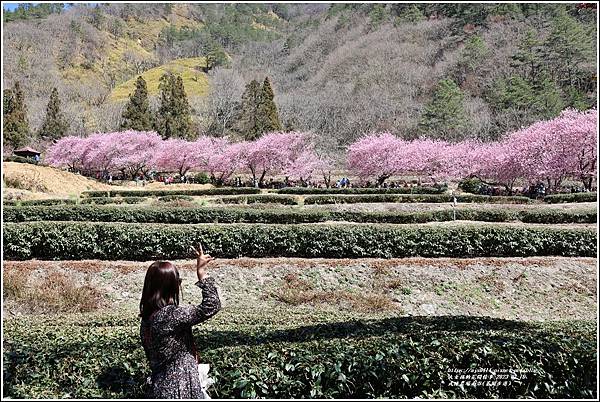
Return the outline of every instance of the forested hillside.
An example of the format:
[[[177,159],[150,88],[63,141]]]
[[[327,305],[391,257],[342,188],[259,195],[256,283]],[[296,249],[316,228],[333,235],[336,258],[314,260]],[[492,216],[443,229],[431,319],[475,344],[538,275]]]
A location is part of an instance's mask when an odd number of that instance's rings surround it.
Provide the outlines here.
[[[51,94],[56,87],[67,135],[86,135],[98,131],[114,131],[120,128],[125,102],[140,74],[147,82],[151,108],[157,108],[159,76],[168,70],[181,75],[192,112],[193,134],[201,135],[244,137],[239,127],[245,115],[242,93],[252,80],[262,83],[268,76],[282,129],[313,132],[319,147],[333,148],[343,146],[372,131],[388,131],[404,138],[429,137],[456,140],[467,138],[495,139],[513,129],[555,116],[567,107],[586,110],[596,105],[596,7],[573,4],[235,4],[172,4],[105,4],[96,6],[74,5],[68,8],[21,8],[4,16],[4,87],[20,85],[28,119],[27,142],[33,144],[39,143]]]

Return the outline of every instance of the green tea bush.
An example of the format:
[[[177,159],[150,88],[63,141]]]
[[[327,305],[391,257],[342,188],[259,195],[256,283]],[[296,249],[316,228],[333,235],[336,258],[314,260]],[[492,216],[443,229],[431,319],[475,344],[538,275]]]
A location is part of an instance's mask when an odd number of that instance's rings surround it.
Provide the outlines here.
[[[284,194],[295,194],[299,195],[310,194],[439,194],[443,193],[447,190],[447,186],[441,186],[437,187],[415,187],[383,188],[315,188],[293,187],[288,187],[277,190],[277,193]]]
[[[307,196],[304,200],[304,204],[326,204],[349,203],[426,203],[444,203],[453,202],[453,196],[449,194],[408,194],[404,195],[392,194],[367,194],[365,195],[335,195]],[[456,195],[457,202],[462,203],[487,203],[510,204],[526,204],[531,202],[530,198],[518,196],[492,196],[469,194]]]
[[[270,312],[231,312],[224,310],[194,331],[202,362],[211,364],[211,375],[216,381],[210,392],[213,398],[468,398],[596,398],[596,326],[594,322],[571,321],[540,324],[481,317],[453,316],[431,317],[394,317],[379,319],[355,319],[308,322],[296,315],[278,316]],[[36,321],[30,318],[11,319],[4,322],[4,396],[12,398],[107,398],[130,399],[143,398],[147,390],[145,382],[149,369],[138,335],[139,322],[134,317],[110,316],[94,319],[87,315],[80,315],[73,319],[52,317]],[[459,387],[450,383],[450,370],[474,368],[531,370],[522,380],[511,380],[505,385]],[[282,326],[279,321],[294,322]]]
[[[260,189],[256,188],[243,187],[237,188],[232,187],[230,188],[191,189],[159,190],[120,190],[100,191],[85,191],[81,193],[82,197],[114,197],[119,196],[126,197],[130,196],[145,197],[154,197],[174,195],[200,196],[221,195],[255,194],[260,193]]]
[[[520,219],[522,222],[529,223],[558,224],[573,223],[597,223],[597,214],[596,209],[582,209],[578,210],[574,209],[563,210],[559,209],[541,209],[537,210],[522,211]]]
[[[588,202],[597,202],[597,192],[583,192],[581,193],[575,193],[557,194],[549,195],[544,197],[544,201],[547,203],[565,203]]]
[[[44,259],[64,260],[81,259],[125,260],[177,259],[190,257],[189,245],[201,242],[212,255],[225,258],[248,257],[355,258],[365,257],[386,258],[419,256],[423,257],[542,256],[546,255],[595,257],[597,234],[595,228],[550,228],[484,224],[464,224],[448,226],[429,225],[339,224],[304,225],[223,224],[172,225],[162,224],[63,222],[5,223],[3,234],[4,258],[9,260]]]
[[[316,223],[330,221],[344,221],[362,223],[392,223],[399,224],[422,223],[440,221],[452,221],[454,217],[452,208],[430,211],[387,211],[383,212],[337,211],[275,208],[197,207],[186,208],[170,207],[129,207],[77,205],[79,206],[21,207],[6,206],[3,210],[4,222],[47,221],[75,221],[188,224],[199,223],[258,223],[281,224]],[[565,223],[597,223],[597,213],[595,209],[570,210],[558,210],[551,208],[541,208],[533,210],[497,209],[466,209],[460,208],[455,211],[457,220],[465,220],[491,222],[501,222],[520,221],[528,223],[558,224]],[[140,198],[143,202],[144,197],[135,197],[136,201]],[[108,200],[118,200],[117,197]],[[94,200],[89,198],[82,201]]]
[[[215,201],[217,201],[226,204],[249,204],[260,203],[273,204],[294,205],[298,205],[298,201],[295,196],[287,195],[265,194],[261,194],[257,195],[254,195],[234,197],[221,197]]]
[[[166,195],[168,196],[163,196],[158,198],[158,201],[165,202],[180,200],[190,201],[194,201],[192,196],[184,195]]]
[[[73,205],[77,203],[77,200],[73,199],[42,199],[40,200],[11,200],[3,201],[3,204],[7,206],[44,206],[65,205]]]
[[[148,199],[145,197],[90,197],[81,199],[80,204],[93,204],[97,205],[116,204],[133,204],[142,203]]]

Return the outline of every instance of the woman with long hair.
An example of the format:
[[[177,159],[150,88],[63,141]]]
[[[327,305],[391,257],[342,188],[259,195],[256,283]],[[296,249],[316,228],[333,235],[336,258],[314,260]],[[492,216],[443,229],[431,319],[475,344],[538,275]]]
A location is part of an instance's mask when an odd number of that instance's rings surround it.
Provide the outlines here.
[[[157,261],[151,264],[146,273],[140,304],[141,327],[140,332],[143,347],[150,364],[151,376],[150,397],[163,399],[203,399],[198,370],[198,358],[192,334],[192,326],[200,323],[212,317],[220,310],[221,306],[214,279],[207,276],[206,267],[213,259],[210,255],[204,254],[200,244],[199,250],[194,249],[197,255],[197,264],[196,268],[198,280],[196,284],[202,291],[203,300],[200,305],[179,306],[181,282],[178,270],[171,262]]]

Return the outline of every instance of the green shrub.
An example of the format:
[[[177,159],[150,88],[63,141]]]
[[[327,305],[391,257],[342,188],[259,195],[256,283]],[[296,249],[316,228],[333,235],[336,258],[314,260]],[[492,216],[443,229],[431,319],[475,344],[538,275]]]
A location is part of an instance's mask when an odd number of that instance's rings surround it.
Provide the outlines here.
[[[521,215],[521,221],[527,223],[559,224],[570,223],[597,223],[597,213],[596,209],[586,209],[576,210],[572,209],[566,210],[551,209],[546,209],[522,211]]]
[[[132,196],[157,197],[161,196],[178,195],[199,196],[222,195],[252,194],[256,194],[260,193],[260,189],[256,188],[243,187],[237,188],[233,187],[229,188],[193,189],[158,190],[120,190],[100,191],[85,191],[81,193],[82,197],[103,197],[108,196],[113,197],[120,196],[125,197]]]
[[[480,194],[481,191],[487,187],[480,179],[476,178],[467,178],[460,181],[458,185],[458,188],[465,192],[473,194]]]
[[[90,197],[81,199],[80,204],[93,204],[97,205],[116,204],[133,204],[142,203],[148,199],[145,197]]]
[[[80,206],[20,207],[6,206],[3,211],[4,222],[47,221],[83,221],[106,222],[155,223],[190,224],[199,223],[258,223],[281,224],[316,223],[328,221],[344,221],[362,223],[394,223],[399,224],[422,223],[440,221],[452,221],[454,217],[452,208],[429,211],[394,211],[378,212],[338,211],[273,208],[266,209],[233,207],[193,207],[189,208],[167,207],[130,207],[78,205]],[[455,211],[457,220],[465,220],[491,222],[499,222],[522,221],[528,223],[558,224],[563,223],[597,223],[597,213],[595,209],[570,210],[558,210],[551,208],[540,208],[535,210],[495,209],[466,209],[460,208]],[[144,197],[129,197],[138,201],[143,201]],[[93,198],[83,199],[82,204]]]
[[[108,191],[84,191],[81,193],[81,197],[85,197],[94,198],[103,197],[107,198],[110,197],[110,192]]]
[[[417,203],[440,203],[453,202],[453,196],[449,194],[408,194],[404,195],[390,194],[369,194],[367,195],[335,195],[307,196],[304,200],[304,204],[325,204],[348,203],[408,203],[412,202]],[[522,204],[531,203],[530,199],[526,197],[516,196],[490,196],[470,194],[456,195],[457,202],[462,203],[499,203]]]
[[[209,175],[204,172],[200,172],[193,176],[192,175],[192,179],[194,183],[202,184],[206,184],[211,183],[211,180]]]
[[[233,197],[219,197],[216,201],[226,204],[243,204],[264,203],[268,203],[288,205],[297,205],[298,201],[295,196],[287,195],[265,194],[254,195]]]
[[[166,202],[178,200],[193,201],[193,197],[192,196],[184,195],[166,195],[168,196],[159,197],[158,200],[162,202]]]
[[[419,256],[423,257],[542,256],[546,255],[595,257],[597,232],[592,228],[550,228],[487,224],[442,226],[436,225],[394,225],[372,224],[274,225],[252,224],[215,224],[183,225],[118,223],[57,222],[5,223],[3,235],[4,258],[9,260],[42,259],[67,260],[75,259],[140,260],[189,258],[189,245],[201,242],[212,255],[225,258],[250,257],[355,258],[367,257],[384,258]]]
[[[543,198],[546,203],[565,203],[588,202],[597,202],[597,192],[584,192],[582,193],[575,193],[557,194],[549,195]]]
[[[7,206],[43,206],[66,205],[72,205],[78,202],[74,199],[43,199],[39,200],[17,200],[3,201],[3,204]]]
[[[443,193],[447,190],[447,186],[440,186],[436,187],[417,187],[381,188],[315,188],[293,187],[284,188],[277,190],[277,193],[284,194],[295,194],[299,195],[308,194],[439,194]]]
[[[310,320],[298,314],[279,315],[272,311],[231,311],[225,309],[194,331],[202,362],[211,364],[211,375],[217,381],[209,391],[213,398],[391,398],[479,398],[483,399],[544,398],[575,398],[594,399],[596,395],[596,322],[567,321],[542,324],[483,317],[459,316],[425,317],[394,317],[379,319],[361,319],[328,317],[327,321]],[[70,398],[137,399],[145,397],[145,380],[150,372],[139,338],[139,323],[138,319],[114,315],[102,317],[87,314],[70,317],[34,320],[30,318],[9,319],[4,322],[4,396],[17,399],[34,398]],[[449,384],[449,370],[472,368],[475,361],[477,368],[530,370],[522,381],[509,381],[506,385],[461,387]]]

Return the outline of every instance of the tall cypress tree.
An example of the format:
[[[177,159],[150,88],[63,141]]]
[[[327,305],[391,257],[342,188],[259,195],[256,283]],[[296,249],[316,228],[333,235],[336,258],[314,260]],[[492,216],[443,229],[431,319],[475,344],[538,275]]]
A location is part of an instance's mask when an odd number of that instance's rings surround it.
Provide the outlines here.
[[[159,87],[161,91],[161,102],[158,111],[158,115],[155,124],[156,129],[161,135],[165,139],[174,137],[186,139],[192,139],[193,135],[193,126],[191,116],[191,110],[185,92],[183,81],[180,76],[175,77],[171,72],[167,72],[161,77]]]
[[[24,96],[20,86],[19,82],[16,82],[13,89],[5,89],[3,93],[3,142],[5,146],[11,146],[15,148],[21,147],[27,143],[29,135],[29,126],[27,116],[26,106],[24,102]]]
[[[146,82],[141,75],[136,79],[135,90],[130,96],[129,101],[124,110],[122,116],[123,119],[120,126],[121,130],[134,129],[132,130],[145,131],[152,130],[153,126],[153,116],[149,104]]]
[[[177,75],[173,86],[172,99],[172,105],[175,124],[175,129],[177,136],[188,140],[193,138],[193,127],[191,115],[191,109],[186,95],[182,77]]]
[[[281,122],[280,124],[277,108],[274,99],[274,94],[268,77],[266,76],[261,89],[261,93],[257,110],[258,117],[257,115],[258,128],[261,135],[267,132],[277,131],[281,130]]]
[[[60,100],[58,96],[58,92],[56,88],[53,88],[46,111],[46,116],[40,130],[40,136],[49,138],[55,140],[62,138],[68,129],[68,125],[60,109]]]
[[[462,136],[462,132],[466,127],[467,123],[467,119],[463,101],[464,97],[463,93],[453,80],[449,79],[444,79],[439,82],[436,88],[432,99],[426,106],[420,122],[420,126],[421,130],[430,136],[449,140],[454,139],[460,139]]]
[[[160,92],[160,105],[158,109],[155,124],[156,131],[160,134],[163,139],[174,137],[174,131],[171,111],[172,97],[172,88],[174,84],[174,77],[169,71],[160,78],[159,86]]]
[[[258,138],[262,132],[261,133],[257,122],[258,112],[258,107],[260,103],[261,91],[261,87],[258,81],[254,80],[247,84],[243,93],[239,116],[237,122],[237,129],[241,134],[245,140],[252,140]]]

